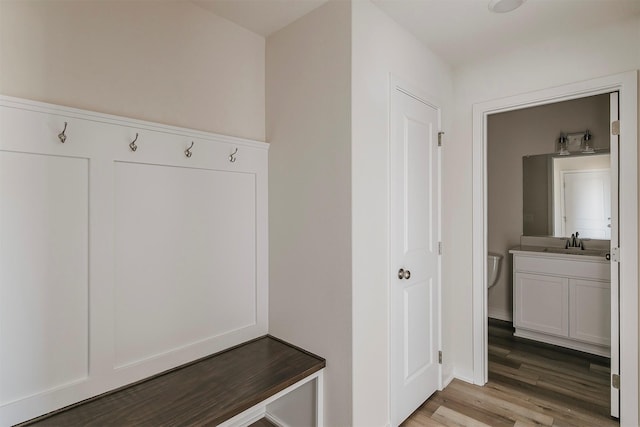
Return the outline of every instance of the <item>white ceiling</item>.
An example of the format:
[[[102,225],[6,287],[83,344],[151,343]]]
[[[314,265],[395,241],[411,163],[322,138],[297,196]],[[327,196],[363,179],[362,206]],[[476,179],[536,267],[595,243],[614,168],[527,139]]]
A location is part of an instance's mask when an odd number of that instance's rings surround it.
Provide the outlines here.
[[[518,9],[510,13],[496,14],[488,11],[489,0],[370,0],[388,15],[413,34],[438,55],[453,66],[474,61],[480,58],[515,49],[519,46],[562,34],[576,33],[606,25],[640,15],[640,0],[528,0]],[[323,4],[327,0],[192,0],[197,4],[210,11],[250,30],[266,37]],[[623,42],[640,44],[640,40]]]
[[[519,8],[512,12],[501,14],[489,12],[488,7],[489,0],[373,0],[374,3],[433,50],[438,55],[453,66],[476,60],[482,57],[510,50],[548,37],[585,31],[590,28],[607,25],[628,18],[632,15],[640,15],[640,0],[528,0]],[[640,44],[640,40],[620,42]]]
[[[328,0],[191,0],[196,4],[253,32],[266,37],[293,22],[326,2]]]

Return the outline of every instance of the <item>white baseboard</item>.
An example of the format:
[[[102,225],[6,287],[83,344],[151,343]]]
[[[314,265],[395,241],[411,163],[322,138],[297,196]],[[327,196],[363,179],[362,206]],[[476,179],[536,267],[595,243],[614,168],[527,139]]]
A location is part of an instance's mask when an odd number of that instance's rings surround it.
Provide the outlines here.
[[[278,427],[290,427],[286,423],[277,417],[267,411],[265,414],[265,418]]]
[[[452,380],[454,379],[458,379],[465,382],[472,384],[475,384],[473,377],[473,373],[471,371],[470,376],[459,374],[461,373],[456,373],[455,370],[452,376]]]
[[[488,317],[500,320],[511,322],[513,321],[512,313],[508,311],[501,308],[489,307],[488,308]]]
[[[444,378],[442,384],[442,389],[446,388],[451,382],[455,378],[453,374],[451,374]]]
[[[523,329],[515,329],[514,336],[533,340],[555,345],[564,347],[609,358],[611,358],[610,347],[603,345],[599,345],[581,342],[571,339],[560,337]]]

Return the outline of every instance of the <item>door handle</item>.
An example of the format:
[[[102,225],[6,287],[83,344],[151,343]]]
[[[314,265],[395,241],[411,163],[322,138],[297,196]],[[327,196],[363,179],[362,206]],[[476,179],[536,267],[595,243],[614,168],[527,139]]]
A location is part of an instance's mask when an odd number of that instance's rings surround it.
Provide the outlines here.
[[[409,279],[411,276],[411,274],[409,270],[404,270],[402,267],[398,272],[398,278],[401,279]]]

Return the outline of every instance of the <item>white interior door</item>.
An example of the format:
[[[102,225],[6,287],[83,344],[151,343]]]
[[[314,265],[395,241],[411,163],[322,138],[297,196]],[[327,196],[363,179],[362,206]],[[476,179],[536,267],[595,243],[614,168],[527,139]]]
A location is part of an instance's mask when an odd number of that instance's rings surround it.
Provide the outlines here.
[[[440,367],[438,356],[440,337],[439,291],[440,265],[438,245],[440,230],[439,152],[438,147],[439,113],[438,109],[396,87],[392,94],[391,117],[391,148],[390,179],[391,183],[390,240],[391,250],[390,307],[391,323],[390,328],[391,422],[394,426],[399,424],[424,402],[440,385]]]
[[[598,239],[610,239],[611,199],[610,191],[611,185],[611,170],[585,170],[565,171],[561,172],[561,188],[565,225],[564,237],[577,232],[583,237]]]
[[[620,268],[619,263],[612,258],[611,267],[611,297],[610,301],[611,307],[611,365],[610,367],[612,379],[611,384],[611,416],[619,418],[620,414],[620,399],[619,388],[614,387],[613,376],[619,376],[620,372],[619,323],[619,286]],[[612,249],[619,247],[619,144],[619,136],[611,134],[610,139],[611,167],[611,219],[610,244]],[[619,92],[614,92],[610,94],[610,123],[619,119]]]

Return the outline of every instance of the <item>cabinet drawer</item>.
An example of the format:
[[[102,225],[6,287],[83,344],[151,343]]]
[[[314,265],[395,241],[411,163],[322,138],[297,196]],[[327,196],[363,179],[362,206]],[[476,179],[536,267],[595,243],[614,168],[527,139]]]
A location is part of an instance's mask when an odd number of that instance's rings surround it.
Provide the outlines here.
[[[555,259],[547,257],[521,256],[514,254],[514,272],[530,272],[537,273],[544,272],[544,274],[559,275],[567,277],[586,278],[593,280],[597,280],[610,281],[610,262],[583,261],[563,259]]]

